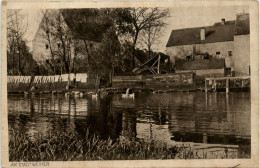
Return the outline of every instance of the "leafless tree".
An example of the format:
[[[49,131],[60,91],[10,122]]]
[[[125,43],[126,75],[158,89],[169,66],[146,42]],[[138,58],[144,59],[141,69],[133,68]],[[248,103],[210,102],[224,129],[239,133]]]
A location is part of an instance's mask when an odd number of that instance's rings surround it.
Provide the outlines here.
[[[161,27],[165,25],[165,17],[169,16],[170,13],[168,8],[146,8],[140,7],[138,8],[127,8],[119,10],[118,11],[117,13],[119,29],[123,30],[123,32],[127,31],[128,29],[132,36],[132,42],[133,46],[132,53],[132,67],[136,66],[135,65],[135,49],[140,33],[144,30],[153,29],[157,27]]]
[[[47,41],[48,45],[47,49],[48,48],[50,52],[51,58],[51,63],[48,59],[46,63],[50,66],[54,74],[58,73],[57,72],[57,65],[61,63],[60,71],[67,73],[71,72],[70,71],[73,55],[74,57],[74,40],[72,34],[70,30],[67,26],[60,10],[48,10],[43,12],[43,19],[41,27],[42,31],[42,38]]]
[[[21,65],[22,50],[25,45],[23,44],[24,42],[22,38],[27,29],[27,27],[25,24],[21,24],[24,22],[24,17],[21,13],[21,10],[8,10],[7,13],[7,38],[8,42],[7,45],[8,51],[12,57],[12,75],[14,75],[16,67],[15,63],[16,61],[18,62],[18,66],[17,71],[18,69],[18,74],[21,75],[23,74],[23,69]],[[17,56],[18,58],[18,59],[16,58]]]
[[[148,59],[152,58],[151,57],[152,46],[159,43],[159,41],[158,41],[162,33],[163,28],[159,26],[157,27],[149,27],[142,32],[140,33],[140,37],[139,44],[142,46],[147,48],[148,54]]]

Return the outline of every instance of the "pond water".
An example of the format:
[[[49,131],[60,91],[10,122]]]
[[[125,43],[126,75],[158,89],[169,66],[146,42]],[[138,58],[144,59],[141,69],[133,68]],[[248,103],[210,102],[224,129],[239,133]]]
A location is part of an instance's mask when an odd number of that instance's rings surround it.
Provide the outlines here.
[[[104,139],[111,138],[122,138],[135,141],[141,139],[147,141],[152,139],[157,140],[162,140],[168,143],[187,143],[213,145],[238,145],[238,149],[239,157],[250,156],[251,135],[250,120],[250,114],[251,108],[250,93],[246,92],[222,93],[184,92],[178,92],[174,93],[150,94],[143,94],[137,95],[135,99],[122,99],[120,94],[110,95],[95,99],[88,96],[78,97],[65,97],[65,95],[36,95],[28,96],[8,95],[8,116],[9,130],[14,129],[33,139],[39,133],[46,134],[50,131],[56,131],[65,132],[69,129],[74,131],[81,135],[85,135],[87,130],[100,136]]]

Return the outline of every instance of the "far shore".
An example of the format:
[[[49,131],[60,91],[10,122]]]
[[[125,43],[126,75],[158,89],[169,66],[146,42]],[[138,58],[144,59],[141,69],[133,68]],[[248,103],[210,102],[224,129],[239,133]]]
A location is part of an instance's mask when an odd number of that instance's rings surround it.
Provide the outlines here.
[[[50,89],[37,89],[30,91],[29,89],[25,90],[8,90],[8,95],[25,94],[63,94],[68,93],[72,94],[76,93],[91,94],[101,93],[114,94],[124,93],[126,88],[102,87],[104,88],[97,88],[99,89],[92,88],[88,89],[72,88],[68,89],[64,88]],[[140,88],[132,88],[135,93],[151,93],[155,94],[156,93],[161,93],[182,92],[205,92],[205,88],[201,86],[186,86],[184,87],[164,87],[150,88],[146,87]],[[243,88],[233,88],[229,90],[232,92],[249,92],[251,88],[245,87]],[[225,88],[222,89],[220,88],[216,90],[218,91],[216,92],[225,92]],[[210,92],[214,92],[213,88],[208,90]]]

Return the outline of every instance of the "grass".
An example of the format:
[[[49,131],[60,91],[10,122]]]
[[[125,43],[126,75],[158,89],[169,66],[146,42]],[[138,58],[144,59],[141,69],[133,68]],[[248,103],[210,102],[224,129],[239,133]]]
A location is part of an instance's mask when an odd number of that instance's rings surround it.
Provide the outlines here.
[[[9,142],[9,160],[12,161],[74,161],[97,160],[132,160],[155,159],[163,159],[186,158],[193,158],[193,152],[184,152],[186,148],[177,146],[171,147],[167,146],[167,144],[161,141],[154,141],[146,142],[142,141],[138,142],[124,141],[118,139],[114,140],[111,139],[103,140],[99,137],[95,135],[91,136],[87,133],[85,137],[80,136],[73,132],[51,132],[45,136],[40,134],[33,140],[28,137],[13,130],[10,135]]]

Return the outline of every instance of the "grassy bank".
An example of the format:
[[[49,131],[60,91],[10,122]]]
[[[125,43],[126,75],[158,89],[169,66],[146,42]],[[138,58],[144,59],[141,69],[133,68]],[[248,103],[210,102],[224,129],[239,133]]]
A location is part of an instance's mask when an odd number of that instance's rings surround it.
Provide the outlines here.
[[[191,158],[192,153],[186,152],[183,155],[184,148],[175,146],[176,147],[168,147],[164,142],[160,141],[140,142],[120,141],[119,139],[115,140],[107,139],[109,140],[103,140],[96,136],[91,136],[87,134],[85,137],[81,137],[74,132],[60,133],[56,132],[50,133],[45,136],[39,135],[33,140],[22,134],[13,131],[10,136],[9,141],[9,160],[12,161],[71,161],[75,160],[79,161],[88,160],[128,160],[151,159],[162,159],[185,158]]]

